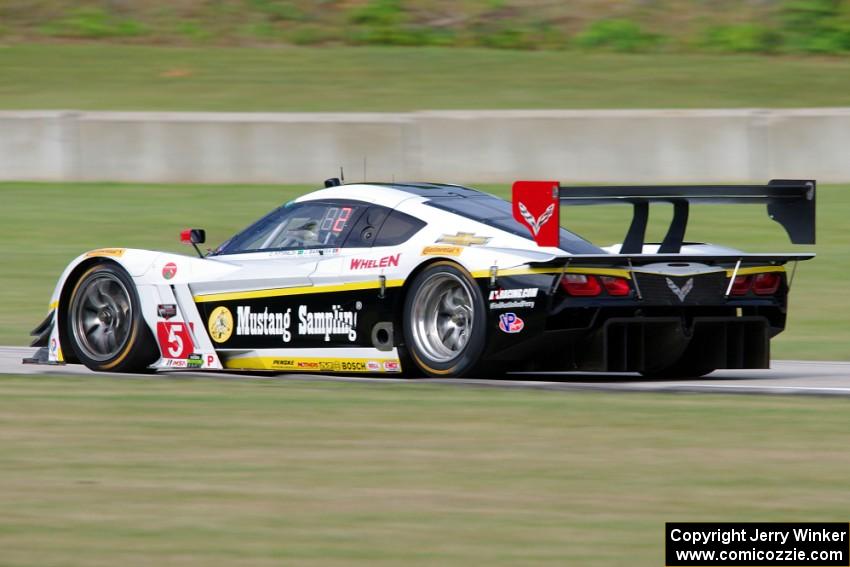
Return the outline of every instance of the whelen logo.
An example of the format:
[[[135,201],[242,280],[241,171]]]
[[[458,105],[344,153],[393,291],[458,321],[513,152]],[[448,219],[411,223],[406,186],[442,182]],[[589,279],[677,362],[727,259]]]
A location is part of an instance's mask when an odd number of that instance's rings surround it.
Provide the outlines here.
[[[401,253],[383,257],[379,259],[373,259],[351,258],[350,270],[370,269],[393,267],[397,267],[399,263],[400,254]]]

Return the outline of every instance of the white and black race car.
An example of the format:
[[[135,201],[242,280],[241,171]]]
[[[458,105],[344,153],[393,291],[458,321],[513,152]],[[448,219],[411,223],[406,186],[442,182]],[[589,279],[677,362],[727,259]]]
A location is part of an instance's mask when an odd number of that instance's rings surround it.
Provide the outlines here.
[[[733,249],[683,241],[690,203],[766,203],[769,215],[786,229],[793,243],[815,243],[815,181],[777,180],[763,186],[562,187],[555,181],[523,181],[513,184],[513,203],[466,187],[423,183],[342,184],[331,178],[323,188],[279,207],[207,254],[195,257],[135,249],[107,248],[90,251],[70,262],[51,296],[48,316],[33,333],[38,351],[28,362],[52,364],[79,363],[98,371],[128,372],[175,369],[366,373],[450,376],[515,369],[638,372],[650,375],[702,375],[718,368],[768,368],[770,339],[785,328],[788,286],[784,264],[812,258],[814,254],[749,254]],[[560,205],[628,203],[635,212],[624,242],[604,249],[559,226]],[[650,203],[672,203],[675,214],[663,242],[644,243]],[[189,229],[180,238],[196,247],[205,240],[203,230]]]

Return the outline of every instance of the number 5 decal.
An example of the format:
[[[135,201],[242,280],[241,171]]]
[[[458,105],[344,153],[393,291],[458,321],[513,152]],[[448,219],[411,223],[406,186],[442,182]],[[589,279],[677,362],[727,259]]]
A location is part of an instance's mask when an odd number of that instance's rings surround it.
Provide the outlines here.
[[[179,322],[157,322],[157,336],[164,358],[185,359],[193,352],[193,345],[190,332],[185,323]]]

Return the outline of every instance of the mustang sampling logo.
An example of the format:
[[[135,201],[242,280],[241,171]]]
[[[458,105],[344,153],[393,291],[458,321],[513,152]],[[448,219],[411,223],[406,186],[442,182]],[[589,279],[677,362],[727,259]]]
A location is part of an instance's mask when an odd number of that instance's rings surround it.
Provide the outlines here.
[[[233,331],[233,316],[229,309],[220,305],[211,312],[208,322],[208,329],[211,337],[215,342],[220,343],[226,342],[231,336]]]
[[[535,218],[526,207],[524,203],[519,202],[518,207],[523,218],[529,225],[532,230],[533,236],[537,236],[542,226],[546,224],[550,220],[553,215],[555,206],[554,203],[549,205],[539,217]]]
[[[680,302],[684,302],[686,297],[692,290],[694,285],[693,278],[688,279],[686,283],[680,288],[668,277],[666,280],[667,285],[680,301]]]

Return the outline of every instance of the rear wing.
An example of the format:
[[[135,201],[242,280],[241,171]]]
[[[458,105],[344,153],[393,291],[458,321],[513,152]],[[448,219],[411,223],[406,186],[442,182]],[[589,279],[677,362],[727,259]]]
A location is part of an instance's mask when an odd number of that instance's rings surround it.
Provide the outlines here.
[[[766,185],[680,185],[658,186],[561,186],[557,181],[518,181],[513,184],[512,191],[513,214],[515,219],[528,228],[537,245],[559,247],[560,205],[592,205],[626,203],[633,205],[633,217],[619,254],[642,254],[649,213],[649,203],[672,203],[674,211],[670,226],[658,250],[658,254],[678,254],[684,241],[690,204],[714,203],[721,204],[766,204],[768,216],[784,227],[793,244],[815,244],[815,202],[816,182],[812,180],[772,180]]]

